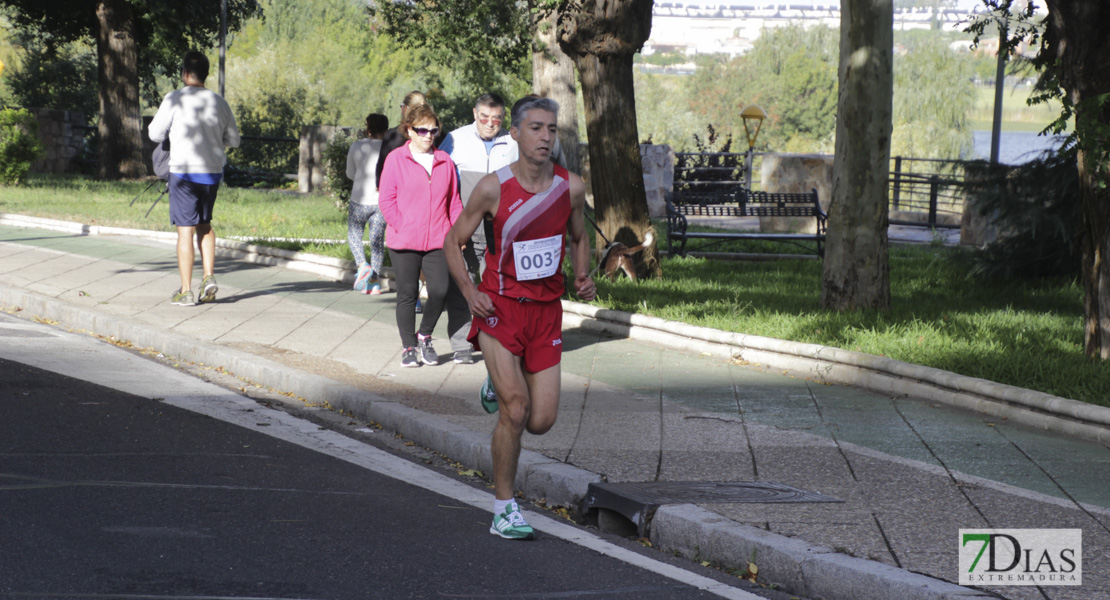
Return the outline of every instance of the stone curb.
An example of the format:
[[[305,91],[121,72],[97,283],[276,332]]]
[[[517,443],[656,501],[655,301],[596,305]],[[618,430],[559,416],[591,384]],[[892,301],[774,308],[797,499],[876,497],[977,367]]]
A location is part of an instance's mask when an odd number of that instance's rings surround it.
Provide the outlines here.
[[[857,558],[751,526],[740,524],[696,505],[666,505],[658,510],[652,520],[649,537],[655,547],[663,551],[674,551],[691,560],[706,560],[727,565],[747,565],[749,561],[757,565],[760,577],[766,581],[785,586],[794,594],[811,598],[855,600],[965,600],[994,598],[996,596],[873,561]]]
[[[728,332],[563,300],[564,324],[622,337],[627,337],[727,358],[737,358],[755,364],[787,369],[823,383],[857,386],[893,396],[909,396],[927,399],[1077,438],[1110,443],[1110,409],[1035,391],[865,353],[760,336]],[[354,282],[354,262],[330,257],[220,239],[220,254],[254,263],[284,267],[349,283]],[[87,235],[126,235],[173,243],[177,234],[81,224],[39,217],[0,213],[0,225],[22,226]],[[392,288],[392,270],[384,269],[383,290]]]
[[[894,396],[904,395],[932,400],[1054,432],[1103,443],[1110,442],[1110,409],[1052,395],[859,352],[738,333],[727,332],[636,314],[631,314],[563,300],[565,324],[618,336],[645,340],[669,346],[793,371],[820,382],[855,386]]]
[[[859,352],[712,329],[636,314],[631,314],[565,300],[562,304],[566,324],[622,337],[627,337],[793,371],[818,382],[851,385],[894,396],[912,396],[940,402],[1049,431],[1103,443],[1110,443],[1110,409],[1052,395]],[[219,239],[220,254],[256,263],[289,268],[347,282],[353,282],[354,262],[345,260]],[[28,216],[0,213],[0,225],[32,227],[89,235],[124,235],[171,242],[177,240],[174,233],[104,227]],[[383,289],[391,289],[392,269],[383,269]]]

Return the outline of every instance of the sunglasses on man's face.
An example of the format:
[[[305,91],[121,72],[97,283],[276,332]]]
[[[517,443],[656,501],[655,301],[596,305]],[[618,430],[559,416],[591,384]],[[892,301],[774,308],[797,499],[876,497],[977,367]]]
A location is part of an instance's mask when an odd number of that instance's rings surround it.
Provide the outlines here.
[[[419,127],[413,127],[411,130],[421,137],[425,137],[429,135],[433,136],[437,135],[439,131],[438,127],[431,128]]]

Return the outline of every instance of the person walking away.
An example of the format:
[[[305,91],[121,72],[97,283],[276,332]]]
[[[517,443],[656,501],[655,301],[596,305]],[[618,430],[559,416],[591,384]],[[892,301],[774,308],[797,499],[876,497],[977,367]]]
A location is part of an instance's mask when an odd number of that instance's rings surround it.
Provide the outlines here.
[[[483,177],[503,167],[516,159],[517,152],[516,143],[502,126],[505,114],[505,101],[496,93],[485,93],[477,99],[473,108],[474,121],[447,134],[439,148],[449,154],[456,165],[459,173],[461,199],[465,208],[476,183]],[[480,280],[484,256],[486,251],[486,238],[484,228],[478,228],[463,250],[468,270],[476,281]],[[465,339],[470,330],[464,329],[450,340],[456,364],[470,364],[474,362],[472,345]]]
[[[556,422],[560,393],[562,298],[564,290],[563,259],[568,238],[574,275],[573,290],[579,298],[589,301],[596,297],[596,287],[589,275],[590,249],[584,226],[585,187],[581,178],[550,160],[556,134],[557,103],[547,98],[524,98],[513,105],[510,133],[519,146],[519,159],[480,180],[463,211],[444,239],[444,250],[451,275],[464,294],[473,320],[469,338],[484,354],[488,377],[479,394],[482,405],[487,412],[499,412],[491,443],[495,496],[493,521],[489,532],[510,539],[536,539],[534,530],[523,517],[512,495],[524,430],[538,436],[547,432]],[[482,281],[475,286],[469,275],[461,249],[484,221],[493,223]]]
[[[195,257],[193,243],[194,236],[201,256],[202,274],[200,302],[214,302],[218,289],[214,269],[216,234],[211,224],[214,206],[226,161],[226,148],[237,148],[241,138],[228,102],[204,85],[209,72],[209,61],[203,53],[191,51],[184,55],[181,76],[184,87],[167,93],[149,126],[149,138],[159,144],[168,137],[170,142],[168,191],[171,223],[177,227],[177,257],[181,288],[170,298],[173,305],[191,306],[196,304],[191,284]]]
[[[448,330],[452,333],[467,326],[469,320],[467,306],[460,293],[448,294],[452,285],[442,247],[444,237],[462,210],[455,167],[448,154],[433,147],[441,123],[430,105],[424,104],[408,108],[400,127],[408,139],[404,145],[390,153],[385,162],[379,189],[379,207],[387,222],[386,241],[397,287],[396,320],[402,344],[401,366],[408,367],[438,364],[438,356],[432,342],[432,334],[446,303],[448,314]],[[419,277],[423,271],[428,294],[418,331],[414,310],[419,291]],[[459,299],[448,304],[449,297]]]
[[[358,267],[353,288],[366,294],[376,295],[381,293],[380,278],[383,263],[384,247],[385,221],[378,207],[377,166],[382,143],[382,137],[389,128],[387,116],[375,113],[367,116],[365,138],[352,143],[347,156],[346,175],[354,183],[348,205],[348,245]],[[369,222],[370,261],[368,265],[364,254],[363,235]]]

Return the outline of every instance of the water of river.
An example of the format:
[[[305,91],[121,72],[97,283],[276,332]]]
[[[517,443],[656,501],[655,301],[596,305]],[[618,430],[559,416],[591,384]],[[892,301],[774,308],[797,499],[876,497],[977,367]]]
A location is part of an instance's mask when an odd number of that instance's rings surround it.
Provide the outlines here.
[[[1057,148],[1063,141],[1065,136],[1039,136],[1036,132],[1004,131],[1000,133],[999,148],[999,162],[1011,165],[1022,164],[1036,157],[1045,150]],[[991,131],[975,130],[973,134],[973,152],[976,158],[989,159],[991,150]]]

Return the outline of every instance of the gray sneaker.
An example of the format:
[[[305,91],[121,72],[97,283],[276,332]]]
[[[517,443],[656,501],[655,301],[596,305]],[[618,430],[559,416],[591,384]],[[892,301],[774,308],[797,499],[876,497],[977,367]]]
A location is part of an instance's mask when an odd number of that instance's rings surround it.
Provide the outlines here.
[[[469,365],[475,363],[472,351],[473,350],[467,349],[455,351],[453,358],[453,363]]]
[[[408,368],[422,366],[418,356],[417,348],[412,347],[408,347],[403,350],[401,358],[401,366]]]
[[[438,365],[439,358],[432,344],[432,337],[418,334],[418,348],[421,360],[424,364],[431,365]]]
[[[175,292],[171,299],[171,303],[174,305],[183,306],[195,306],[196,304],[192,291],[190,290],[182,291],[180,290]]]
[[[216,300],[216,295],[218,288],[214,275],[208,275],[203,278],[202,283],[202,289],[199,302],[204,303],[212,302]]]

